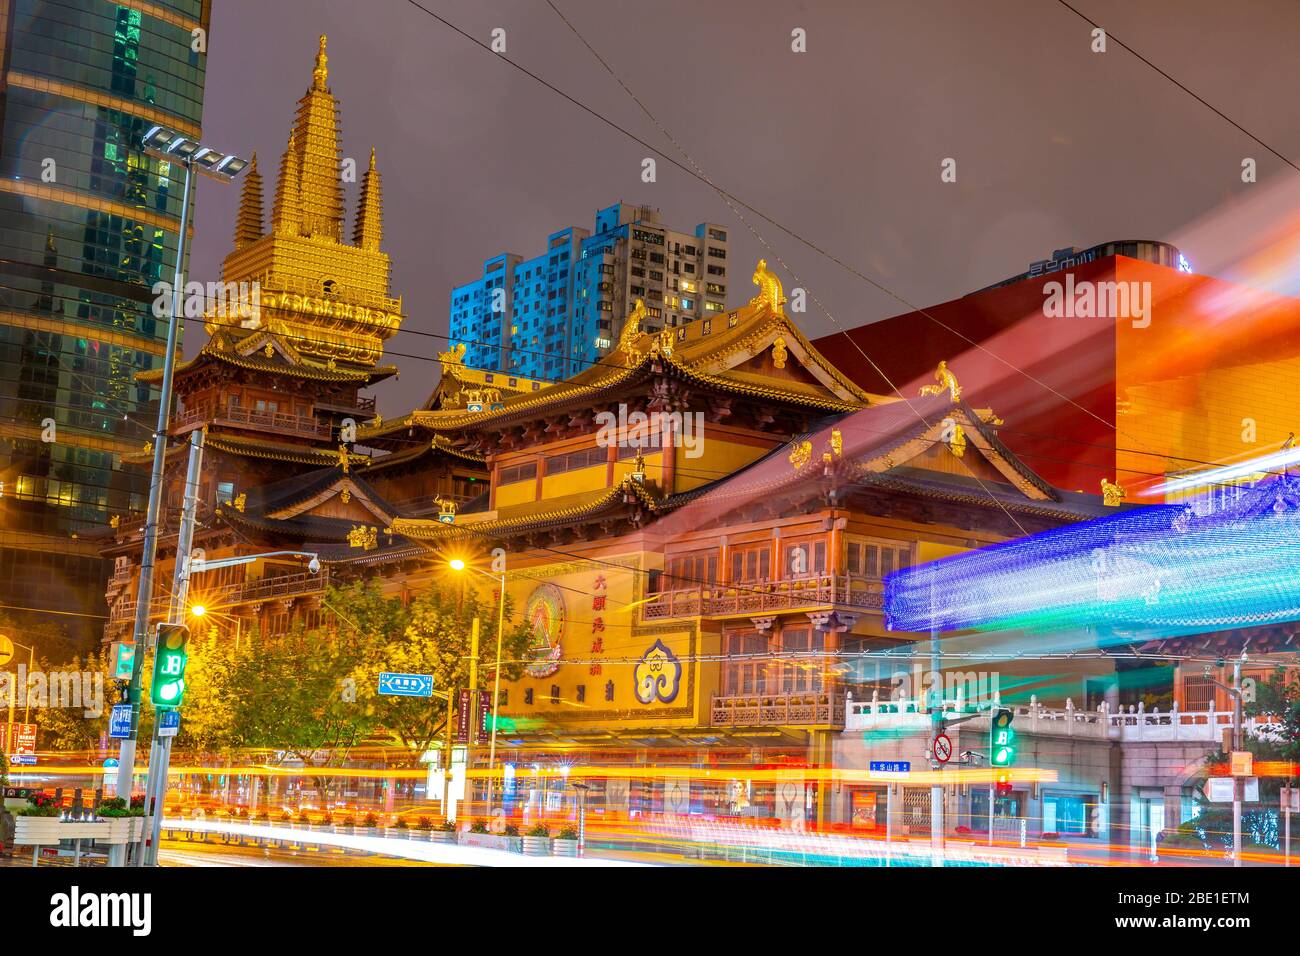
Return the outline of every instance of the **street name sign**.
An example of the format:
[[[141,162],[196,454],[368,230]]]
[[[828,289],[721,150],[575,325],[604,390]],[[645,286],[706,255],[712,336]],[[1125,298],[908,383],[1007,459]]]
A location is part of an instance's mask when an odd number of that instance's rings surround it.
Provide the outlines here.
[[[378,693],[382,695],[413,697],[431,697],[433,690],[433,675],[383,672],[379,674],[378,687]]]
[[[1226,777],[1211,777],[1206,781],[1205,792],[1207,799],[1215,803],[1232,803],[1234,795],[1234,780],[1240,778]],[[1257,776],[1243,779],[1243,802],[1259,802],[1259,782]]]
[[[911,772],[911,765],[910,761],[869,761],[869,772],[876,773],[907,774]]]
[[[110,714],[109,736],[113,739],[126,739],[130,737],[131,725],[131,705],[127,703],[114,705]]]
[[[179,711],[173,710],[167,710],[159,713],[158,718],[158,727],[157,734],[160,738],[167,737],[173,737],[178,734],[180,723],[180,716]]]

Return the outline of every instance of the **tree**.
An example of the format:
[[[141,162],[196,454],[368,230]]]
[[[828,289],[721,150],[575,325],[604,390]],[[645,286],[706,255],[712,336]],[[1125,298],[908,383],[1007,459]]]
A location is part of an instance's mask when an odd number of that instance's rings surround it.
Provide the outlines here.
[[[341,606],[353,620],[356,637],[365,649],[362,662],[354,671],[358,700],[390,739],[403,747],[407,764],[413,765],[438,742],[448,720],[448,703],[440,698],[406,698],[378,694],[378,676],[382,672],[431,674],[436,690],[453,693],[469,685],[472,621],[477,617],[485,625],[480,636],[478,667],[481,688],[489,688],[496,659],[495,629],[498,607],[495,598],[486,604],[473,592],[461,596],[459,588],[430,587],[404,608],[399,600],[383,598],[375,585],[361,585],[340,596]],[[519,678],[532,635],[523,623],[512,623],[511,602],[506,597],[501,679],[510,680]]]
[[[1280,668],[1266,681],[1256,686],[1256,700],[1243,706],[1244,715],[1262,721],[1256,734],[1246,734],[1244,744],[1256,762],[1285,761],[1294,765],[1300,758],[1300,683]],[[1279,777],[1259,778],[1260,803],[1244,805],[1242,815],[1243,845],[1261,848],[1279,848],[1281,839],[1277,809],[1282,781]],[[1226,851],[1231,849],[1233,836],[1232,811],[1230,806],[1210,803],[1198,787],[1195,798],[1199,811],[1195,818],[1180,828],[1186,836],[1194,833],[1205,849]],[[1220,747],[1205,757],[1205,769],[1198,778],[1203,782],[1209,775],[1209,767],[1229,763],[1230,757]]]

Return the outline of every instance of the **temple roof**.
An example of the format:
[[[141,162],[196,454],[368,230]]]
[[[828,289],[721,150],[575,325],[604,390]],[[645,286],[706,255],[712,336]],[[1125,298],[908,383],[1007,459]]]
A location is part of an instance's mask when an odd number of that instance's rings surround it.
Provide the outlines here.
[[[459,409],[417,410],[376,427],[361,427],[358,439],[381,437],[412,426],[437,431],[462,431],[511,424],[576,409],[587,408],[663,375],[723,394],[742,396],[827,413],[842,413],[895,400],[864,393],[821,355],[786,314],[780,301],[774,304],[770,295],[761,294],[741,309],[655,333],[638,334],[645,311],[641,301],[627,320],[618,347],[603,360],[564,381],[514,395],[506,395],[477,412]],[[726,326],[712,332],[714,323]],[[776,281],[764,272],[764,281]]]
[[[312,360],[293,348],[288,335],[265,328],[239,337],[229,331],[216,331],[194,357],[175,366],[174,373],[179,375],[213,361],[242,369],[323,382],[354,382],[360,385],[370,385],[394,375],[398,370],[393,366],[374,366],[362,367]],[[136,380],[146,382],[161,381],[163,370],[159,368],[136,373]]]

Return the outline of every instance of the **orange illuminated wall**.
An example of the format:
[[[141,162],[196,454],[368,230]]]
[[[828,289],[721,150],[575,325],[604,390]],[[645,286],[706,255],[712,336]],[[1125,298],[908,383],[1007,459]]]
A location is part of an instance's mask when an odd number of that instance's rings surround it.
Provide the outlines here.
[[[1139,317],[1115,318],[1048,317],[1044,312],[1047,282],[1065,282],[1063,271],[972,294],[915,312],[819,339],[814,343],[865,390],[892,395],[896,384],[910,399],[930,379],[938,362],[946,358],[963,387],[963,397],[977,407],[992,407],[1005,422],[999,436],[1024,461],[1059,488],[1098,493],[1100,480],[1118,477],[1135,501],[1167,472],[1197,468],[1201,462],[1239,459],[1277,447],[1290,430],[1300,432],[1300,413],[1292,411],[1300,382],[1300,301],[1116,255],[1070,269],[1077,288],[1081,282],[1149,283],[1150,324]]]

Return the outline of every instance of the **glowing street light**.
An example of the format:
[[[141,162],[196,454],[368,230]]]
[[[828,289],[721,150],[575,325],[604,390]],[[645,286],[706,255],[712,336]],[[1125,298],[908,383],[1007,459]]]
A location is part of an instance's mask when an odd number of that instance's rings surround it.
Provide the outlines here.
[[[190,609],[191,616],[198,618],[202,617],[208,612],[205,606],[201,604],[195,604]]]

